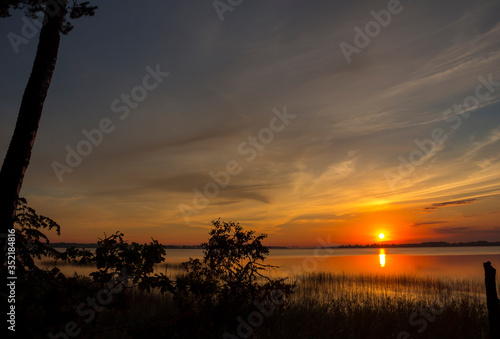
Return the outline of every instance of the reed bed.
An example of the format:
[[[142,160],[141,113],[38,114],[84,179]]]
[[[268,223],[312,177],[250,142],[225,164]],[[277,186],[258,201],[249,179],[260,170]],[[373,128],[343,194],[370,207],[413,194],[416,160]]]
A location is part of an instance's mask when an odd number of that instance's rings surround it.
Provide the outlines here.
[[[297,287],[285,308],[266,316],[261,326],[253,329],[252,338],[309,338],[446,338],[463,339],[487,338],[488,325],[484,282],[478,279],[465,279],[415,276],[409,275],[379,275],[318,272],[295,277]],[[131,334],[133,327],[142,332],[148,326],[163,326],[179,317],[175,310],[171,295],[145,294],[135,291],[130,294],[129,310],[108,317],[104,313],[96,327],[97,329],[115,328],[119,329],[95,334],[97,338],[121,338]],[[119,330],[121,324],[128,324],[129,330]],[[245,318],[247,315],[235,315],[235,323],[238,316]],[[196,328],[196,322],[191,325]],[[206,338],[211,338],[208,332]]]
[[[404,302],[411,302],[427,300],[432,301],[438,298],[444,301],[456,301],[476,299],[485,301],[484,292],[484,282],[477,279],[460,279],[449,277],[425,277],[405,274],[395,275],[351,274],[342,273],[338,274],[326,272],[318,272],[295,277],[298,287],[297,291],[293,296],[293,301],[299,301],[305,298],[311,297],[320,302],[329,302],[341,299],[362,301],[368,303],[389,300],[400,300]]]
[[[451,277],[427,277],[407,275],[339,274],[324,272],[318,272],[295,277],[298,287],[292,296],[288,307],[275,316],[269,327],[260,329],[255,338],[446,338],[486,338],[488,326],[484,282],[476,279],[459,279]]]

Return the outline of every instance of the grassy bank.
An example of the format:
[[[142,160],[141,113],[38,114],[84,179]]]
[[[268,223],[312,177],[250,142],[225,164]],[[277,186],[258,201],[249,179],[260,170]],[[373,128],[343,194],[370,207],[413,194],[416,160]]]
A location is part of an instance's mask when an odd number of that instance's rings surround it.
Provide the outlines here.
[[[263,317],[262,325],[252,328],[253,338],[397,338],[437,338],[485,338],[487,331],[487,314],[483,284],[481,280],[423,277],[403,275],[377,275],[355,274],[314,273],[295,278],[299,285],[286,308]],[[184,315],[176,314],[171,296],[133,292],[126,297],[129,301],[127,308],[118,313],[103,311],[96,321],[96,338],[114,338],[139,337],[148,333],[152,334],[157,326],[166,327],[183,319]],[[235,323],[238,316],[247,321],[248,315],[238,315],[234,314]],[[194,328],[199,324],[191,322],[190,326]],[[205,336],[210,339],[210,333]]]

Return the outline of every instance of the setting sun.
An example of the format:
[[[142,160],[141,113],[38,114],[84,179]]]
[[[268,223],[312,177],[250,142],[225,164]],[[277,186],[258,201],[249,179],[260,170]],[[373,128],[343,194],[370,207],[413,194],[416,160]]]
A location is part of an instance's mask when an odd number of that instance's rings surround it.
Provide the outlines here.
[[[377,236],[381,239],[384,239],[385,235],[382,233],[381,233]]]

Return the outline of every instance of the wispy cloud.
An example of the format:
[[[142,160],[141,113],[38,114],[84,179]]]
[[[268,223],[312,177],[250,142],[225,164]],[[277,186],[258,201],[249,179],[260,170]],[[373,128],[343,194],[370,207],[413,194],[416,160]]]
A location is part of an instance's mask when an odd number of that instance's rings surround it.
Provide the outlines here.
[[[471,145],[471,149],[459,160],[466,161],[470,160],[475,157],[485,148],[489,146],[494,144],[500,140],[500,125],[489,131],[488,136],[484,138],[480,141],[475,142]],[[489,163],[497,158],[497,156],[492,157]],[[482,166],[485,167],[487,166]]]
[[[446,221],[430,221],[426,222],[422,222],[414,223],[408,226],[412,227],[415,227],[431,225],[447,223]]]
[[[452,201],[445,202],[439,203],[435,203],[428,207],[424,207],[424,211],[433,211],[438,209],[439,208],[450,206],[464,205],[468,205],[473,203],[478,199],[472,198],[474,199],[468,199]]]

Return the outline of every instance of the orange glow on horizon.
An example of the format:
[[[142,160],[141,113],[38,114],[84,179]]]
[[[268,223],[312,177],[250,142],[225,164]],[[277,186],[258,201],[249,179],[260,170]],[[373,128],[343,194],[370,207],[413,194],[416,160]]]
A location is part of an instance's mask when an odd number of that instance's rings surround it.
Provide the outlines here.
[[[253,230],[257,233],[265,233],[269,236],[264,242],[266,246],[290,246],[317,247],[321,244],[318,240],[336,245],[394,244],[415,243],[426,241],[457,241],[436,233],[433,229],[437,227],[432,226],[410,227],[423,220],[417,219],[422,213],[416,214],[404,209],[389,209],[350,215],[345,216],[343,220],[295,220],[290,222],[286,220],[258,221],[241,221],[241,225],[246,229]],[[77,222],[70,223],[68,219],[62,218],[61,227],[63,232],[60,236],[49,234],[51,242],[97,243],[98,238],[103,238],[104,234],[112,234],[118,230],[125,232],[125,240],[141,243],[149,243],[152,237],[165,245],[198,245],[208,240],[211,223],[207,221],[192,227],[178,226],[174,223],[164,227],[150,227],[140,228],[136,226],[139,222],[132,218],[117,226],[114,220],[102,224],[85,222],[83,217]],[[87,227],[85,234],[81,234],[79,228]],[[275,225],[285,225],[276,229]],[[391,266],[395,265],[391,259]],[[302,214],[308,212],[304,210]],[[45,209],[36,207],[40,210]]]

